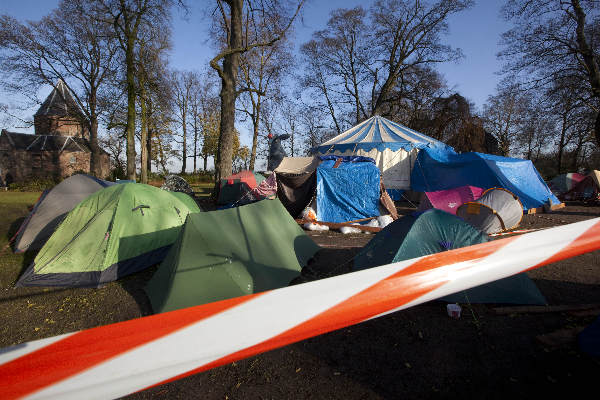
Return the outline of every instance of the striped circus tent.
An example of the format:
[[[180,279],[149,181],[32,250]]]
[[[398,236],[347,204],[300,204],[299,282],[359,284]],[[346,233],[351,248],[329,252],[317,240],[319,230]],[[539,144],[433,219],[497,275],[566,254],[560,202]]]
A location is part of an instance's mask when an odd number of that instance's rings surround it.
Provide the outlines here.
[[[376,115],[314,148],[313,152],[317,155],[354,155],[370,157],[374,159],[382,174],[385,186],[389,189],[410,189],[410,174],[419,150],[423,148],[435,148],[453,151],[451,147],[426,135],[384,118]]]

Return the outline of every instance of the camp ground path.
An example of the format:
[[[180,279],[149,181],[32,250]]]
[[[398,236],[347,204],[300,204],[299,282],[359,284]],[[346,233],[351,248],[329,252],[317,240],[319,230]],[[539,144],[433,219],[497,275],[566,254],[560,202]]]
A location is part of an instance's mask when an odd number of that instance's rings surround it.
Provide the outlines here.
[[[560,311],[537,312],[518,310],[503,314],[493,305],[464,305],[461,319],[449,319],[443,303],[432,302],[252,357],[130,396],[134,398],[351,398],[501,398],[584,393],[595,388],[595,380],[600,370],[598,362],[577,350],[574,333],[593,321],[600,312],[594,305],[600,305],[600,261],[597,251],[529,272],[550,304]],[[154,271],[149,270],[98,289],[48,290],[32,288],[13,289],[11,285],[28,262],[25,256],[4,253],[1,258],[0,285],[0,347],[137,317],[151,312],[141,289]],[[568,223],[600,216],[600,208],[569,206],[557,213],[525,216],[521,228],[535,229]],[[331,261],[344,261],[369,240],[369,234],[345,235],[320,232],[309,235],[330,252]],[[25,216],[26,208],[24,204],[1,204],[0,213]],[[4,215],[3,239],[13,233],[14,224]]]

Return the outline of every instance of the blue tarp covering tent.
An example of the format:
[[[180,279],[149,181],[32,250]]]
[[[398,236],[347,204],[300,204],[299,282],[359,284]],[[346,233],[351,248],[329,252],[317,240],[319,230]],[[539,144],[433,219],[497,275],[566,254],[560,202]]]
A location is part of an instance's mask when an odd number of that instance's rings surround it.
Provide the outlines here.
[[[374,116],[352,128],[312,149],[316,155],[336,155],[349,156],[353,155],[373,158],[383,177],[385,187],[389,189],[401,189],[406,190],[410,188],[410,173],[419,149],[434,148],[442,151],[446,150],[453,151],[449,146],[428,136],[379,116]]]
[[[345,222],[379,215],[378,207],[380,195],[380,173],[373,160],[363,157],[341,157],[329,156],[323,157],[323,162],[317,167],[317,194],[316,199],[317,207],[317,220],[327,222]],[[335,168],[336,158],[342,158],[342,162]]]
[[[433,149],[426,149],[419,153],[411,177],[412,190],[426,192],[451,189],[460,186],[469,185],[483,188],[500,187],[507,189],[519,197],[525,210],[542,206],[550,200],[554,204],[560,203],[541,177],[531,161],[472,152],[459,154],[446,151],[441,152]]]

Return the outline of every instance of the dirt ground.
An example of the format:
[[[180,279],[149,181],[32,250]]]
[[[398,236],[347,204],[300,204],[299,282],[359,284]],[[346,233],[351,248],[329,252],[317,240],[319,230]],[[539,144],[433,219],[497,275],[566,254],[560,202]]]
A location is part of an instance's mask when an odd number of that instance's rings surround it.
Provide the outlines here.
[[[492,399],[576,396],[597,392],[597,378],[600,374],[600,361],[580,352],[575,335],[600,315],[600,252],[593,252],[528,272],[551,306],[593,305],[584,310],[578,310],[535,313],[519,311],[499,315],[497,304],[462,304],[463,312],[460,319],[448,318],[444,302],[435,301],[291,345],[126,397],[133,399],[165,398],[240,399],[407,399],[478,398]],[[96,289],[13,288],[13,283],[35,255],[27,253],[23,255],[4,254],[0,261],[0,348],[32,340],[151,314],[151,307],[142,289],[157,267]],[[359,249],[374,236],[365,234],[344,234],[331,232],[307,232],[323,248],[316,259],[322,268],[335,267],[345,268]],[[566,208],[552,213],[525,216],[519,228],[536,229],[569,223],[600,216],[600,208],[569,203]],[[13,235],[26,213],[24,204],[0,211],[17,217],[0,232],[4,239]],[[413,211],[407,204],[398,204],[401,215]]]

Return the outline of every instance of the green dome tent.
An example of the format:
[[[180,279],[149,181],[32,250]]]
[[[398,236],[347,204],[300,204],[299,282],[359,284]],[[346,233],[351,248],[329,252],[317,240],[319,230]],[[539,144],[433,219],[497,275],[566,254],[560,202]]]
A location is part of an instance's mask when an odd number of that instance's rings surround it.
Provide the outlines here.
[[[288,213],[279,199],[261,201],[238,207],[189,215],[187,220],[177,240],[145,289],[155,312],[163,312],[217,301],[286,286],[300,274],[301,267],[310,259],[319,248],[305,233]]]
[[[489,237],[458,217],[438,209],[430,209],[424,212],[406,216],[394,221],[379,232],[373,238],[359,253],[354,260],[354,270],[360,270],[427,255],[486,242]],[[526,274],[522,273],[451,295],[440,299],[450,302],[493,303],[534,304],[546,304],[546,300],[533,282]]]
[[[95,287],[141,270],[162,261],[170,246],[175,240],[188,214],[200,211],[194,200],[184,193],[169,192],[147,185],[132,183],[126,183],[105,188],[91,195],[71,211],[40,251],[32,264],[18,281],[16,286],[74,286]]]

